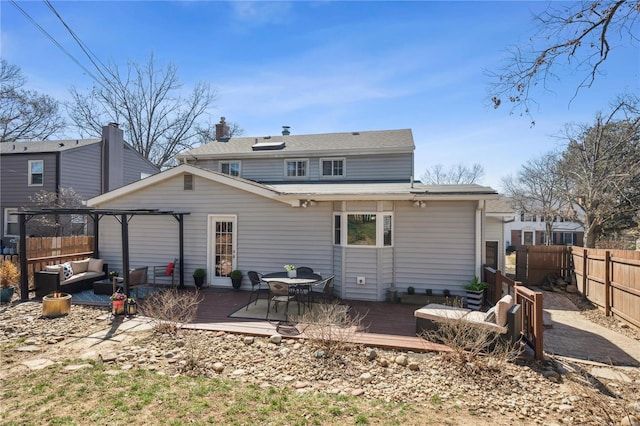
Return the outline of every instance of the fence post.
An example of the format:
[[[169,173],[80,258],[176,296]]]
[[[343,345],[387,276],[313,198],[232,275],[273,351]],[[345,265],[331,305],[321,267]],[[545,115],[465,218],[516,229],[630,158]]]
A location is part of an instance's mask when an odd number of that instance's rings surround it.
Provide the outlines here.
[[[543,293],[535,292],[533,296],[534,302],[534,321],[535,347],[535,358],[538,360],[542,360],[544,357],[543,332]]]
[[[610,291],[611,293],[610,276],[610,265],[611,267],[610,258],[611,255],[609,250],[605,250],[605,279],[604,277],[605,285],[605,316],[611,316],[611,296]]]
[[[583,255],[582,276],[582,292],[583,296],[587,296],[586,290],[587,278],[587,274],[588,270],[587,266],[588,258],[588,250],[585,248],[583,248]]]
[[[494,295],[493,293],[494,300],[491,301],[492,304],[495,304],[502,296],[502,272],[499,270],[497,270],[495,275],[494,288]]]

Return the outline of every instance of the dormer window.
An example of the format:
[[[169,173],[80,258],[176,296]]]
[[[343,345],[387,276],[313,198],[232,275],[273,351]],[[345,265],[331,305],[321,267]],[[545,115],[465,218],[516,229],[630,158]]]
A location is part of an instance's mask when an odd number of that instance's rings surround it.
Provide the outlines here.
[[[303,178],[308,176],[308,159],[302,160],[285,160],[285,173],[287,178]]]
[[[28,186],[43,186],[44,166],[44,160],[29,160],[28,163]]]
[[[345,176],[345,166],[346,158],[324,158],[320,160],[320,166],[321,174],[323,178],[336,178]]]

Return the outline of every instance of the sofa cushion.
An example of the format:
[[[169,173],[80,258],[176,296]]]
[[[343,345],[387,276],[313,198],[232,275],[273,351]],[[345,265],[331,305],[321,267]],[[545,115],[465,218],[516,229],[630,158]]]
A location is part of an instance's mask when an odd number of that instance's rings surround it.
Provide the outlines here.
[[[102,273],[103,271],[103,266],[104,262],[103,259],[98,259],[90,258],[89,261],[88,265],[87,272],[91,272]]]
[[[73,270],[70,262],[66,262],[62,264],[63,272],[64,279],[67,280],[71,278],[74,274],[74,272]]]
[[[496,307],[496,325],[504,327],[507,323],[507,312],[513,304],[513,299],[511,295],[505,295],[497,302]]]
[[[88,279],[95,279],[103,275],[95,272],[85,272],[78,274],[74,275],[69,279],[61,283],[65,285]]]
[[[454,321],[462,318],[471,311],[469,309],[452,307],[452,306],[437,304],[429,304],[415,311],[414,312],[414,316],[419,318],[442,321]]]
[[[45,268],[46,271],[55,272],[59,273],[60,277],[60,282],[64,281],[64,276],[63,269],[62,265],[47,265]]]
[[[86,260],[76,261],[71,261],[71,266],[74,273],[75,274],[84,273],[82,272],[87,272],[89,264],[89,259],[84,259]]]

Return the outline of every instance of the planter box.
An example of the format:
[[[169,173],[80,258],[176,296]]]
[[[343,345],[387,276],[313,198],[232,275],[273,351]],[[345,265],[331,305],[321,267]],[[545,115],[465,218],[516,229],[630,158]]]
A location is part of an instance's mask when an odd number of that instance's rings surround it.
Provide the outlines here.
[[[484,299],[484,291],[474,291],[466,290],[466,299],[468,308],[474,310],[480,310],[482,307]]]
[[[455,306],[462,306],[462,298],[455,296],[438,296],[434,295],[428,296],[424,294],[416,294],[410,295],[406,293],[400,293],[400,302],[404,304],[411,304],[424,306],[428,304],[435,303],[444,305]]]

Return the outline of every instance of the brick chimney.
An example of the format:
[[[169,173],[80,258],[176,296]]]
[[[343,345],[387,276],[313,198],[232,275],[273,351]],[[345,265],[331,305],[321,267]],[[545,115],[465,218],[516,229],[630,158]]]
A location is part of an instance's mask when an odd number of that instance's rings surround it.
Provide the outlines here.
[[[226,123],[225,121],[225,117],[220,117],[220,123],[215,124],[216,132],[216,141],[220,141],[224,142],[228,141],[230,137],[229,132],[229,128]]]
[[[117,123],[110,123],[102,128],[102,192],[104,193],[122,186],[124,181],[123,176],[124,144],[123,135],[123,131]]]

